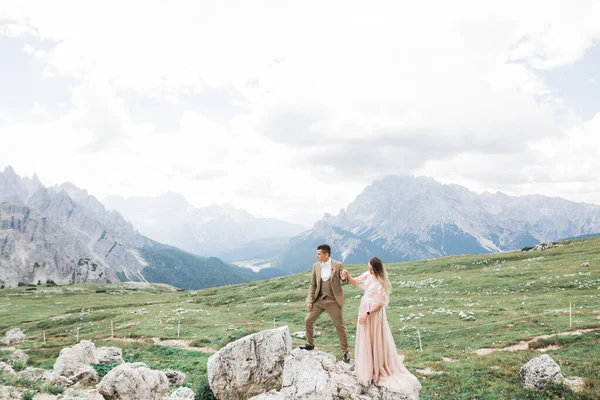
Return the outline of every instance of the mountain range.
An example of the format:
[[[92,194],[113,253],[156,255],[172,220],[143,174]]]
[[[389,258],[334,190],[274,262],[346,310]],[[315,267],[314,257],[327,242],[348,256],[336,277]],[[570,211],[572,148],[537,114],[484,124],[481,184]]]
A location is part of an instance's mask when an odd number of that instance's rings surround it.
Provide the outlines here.
[[[250,253],[254,252],[261,243],[279,248],[291,238],[306,230],[305,226],[269,218],[258,218],[243,210],[236,209],[228,205],[220,205],[214,204],[208,207],[198,208],[189,203],[181,194],[169,192],[164,195],[155,197],[130,197],[126,199],[121,196],[109,196],[101,201],[108,208],[119,212],[143,234],[154,239],[202,256],[215,256],[227,261],[244,258],[244,249],[253,249]]]
[[[519,249],[542,242],[600,233],[600,206],[538,195],[514,197],[499,193],[476,193],[458,185],[444,185],[428,177],[392,176],[373,182],[336,216],[327,213],[307,231],[297,224],[266,218],[258,218],[229,206],[192,207],[181,194],[171,193],[151,198],[125,198],[113,196],[104,200],[110,211],[92,195],[69,183],[45,188],[36,176],[21,178],[9,166],[0,175],[0,287],[50,282],[60,284],[87,282],[146,281],[167,283],[183,288],[197,288],[244,282],[303,271],[310,268],[315,258],[316,246],[323,243],[331,244],[334,258],[348,264],[365,263],[374,255],[388,262],[433,258],[451,255],[488,253]]]
[[[271,271],[256,274],[248,270],[229,265],[214,257],[205,258],[185,252],[175,247],[162,244],[138,233],[118,212],[110,212],[92,195],[70,183],[45,188],[36,175],[31,178],[20,178],[10,166],[0,174],[0,287],[9,287],[21,284],[66,284],[86,282],[108,283],[122,281],[145,281],[167,283],[183,288],[199,288],[245,282],[272,275]]]
[[[488,193],[478,194],[458,185],[444,185],[429,177],[393,176],[372,182],[346,209],[341,210],[337,216],[327,214],[310,229],[293,238],[276,258],[269,260],[269,264],[294,273],[310,268],[318,243],[329,243],[332,247],[333,257],[347,263],[365,263],[373,256],[377,256],[388,262],[432,258],[453,255],[487,253],[518,249],[546,241],[592,234],[600,232],[600,206],[539,195],[514,197],[501,193]]]

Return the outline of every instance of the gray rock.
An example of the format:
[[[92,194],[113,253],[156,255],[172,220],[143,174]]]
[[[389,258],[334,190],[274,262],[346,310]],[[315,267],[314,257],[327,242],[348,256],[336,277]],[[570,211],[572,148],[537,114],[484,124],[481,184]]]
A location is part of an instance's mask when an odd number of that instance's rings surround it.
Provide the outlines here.
[[[24,378],[30,380],[37,380],[42,379],[43,375],[46,371],[43,369],[32,367],[28,367],[18,373],[19,377]]]
[[[171,386],[182,386],[186,378],[186,374],[182,372],[174,370],[168,369],[162,371],[167,377]]]
[[[154,371],[149,368],[143,363],[125,363],[108,372],[106,376],[101,380],[98,386],[98,390],[105,400],[161,400],[167,392],[169,387],[169,383],[165,374],[161,371]]]
[[[581,264],[581,267],[590,267],[590,263],[589,262],[585,262]]]
[[[168,396],[163,398],[163,400],[194,400],[195,396],[194,392],[190,389],[186,387],[183,387],[178,389],[172,393]]]
[[[549,355],[545,354],[529,361],[521,368],[519,373],[520,377],[520,383],[523,387],[531,389],[541,389],[550,384],[561,383],[564,379],[559,366]]]
[[[266,393],[260,394],[251,398],[250,400],[286,400],[285,396],[280,392],[273,390]]]
[[[25,341],[25,336],[23,332],[22,332],[20,328],[13,328],[6,333],[5,336],[0,342],[2,344],[8,345],[22,343]]]
[[[285,358],[290,354],[292,343],[290,332],[287,326],[277,329],[267,330],[247,336],[229,344],[209,358],[207,367],[209,384],[216,397],[220,399],[235,400],[245,400],[252,396],[266,392],[273,389],[280,389],[282,384],[282,375]]]
[[[87,365],[91,363],[98,363],[95,346],[93,342],[86,340],[82,340],[81,342],[70,348],[63,348],[60,353],[52,369],[59,374],[68,378],[72,377],[82,365]]]
[[[324,352],[295,349],[285,361],[283,376],[283,387],[280,392],[272,391],[250,398],[254,400],[283,400],[292,399],[317,400],[419,400],[418,390],[403,394],[392,392],[384,388],[373,385],[364,388],[357,381],[351,365],[341,362],[336,362],[333,356]]]
[[[50,371],[45,371],[43,375],[42,374],[42,379],[47,383],[51,385],[67,386],[71,386],[74,382],[69,379],[65,377],[60,375],[51,369]]]
[[[0,375],[7,375],[12,376],[16,374],[13,368],[8,364],[4,362],[0,362]]]
[[[72,376],[68,377],[68,379],[74,382],[78,382],[83,384],[90,385],[98,383],[99,377],[97,371],[89,365],[82,364],[77,368]]]
[[[17,349],[9,358],[8,363],[13,366],[18,363],[25,365],[26,365],[29,359],[29,357],[23,350],[19,349]]]
[[[124,362],[122,355],[122,349],[115,347],[101,347],[96,350],[97,359],[99,363],[104,364],[123,364]]]

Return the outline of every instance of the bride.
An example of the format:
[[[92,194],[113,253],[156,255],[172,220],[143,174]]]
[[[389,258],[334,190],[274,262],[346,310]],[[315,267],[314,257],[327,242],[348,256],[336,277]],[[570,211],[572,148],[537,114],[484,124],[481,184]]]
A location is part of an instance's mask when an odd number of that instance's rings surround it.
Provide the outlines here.
[[[365,290],[360,303],[356,333],[355,356],[355,368],[357,379],[362,385],[367,386],[372,382],[396,392],[408,394],[418,394],[421,386],[416,377],[407,370],[403,363],[404,356],[399,355],[389,326],[387,321],[385,309],[389,303],[391,286],[382,262],[379,258],[373,257],[369,262],[369,270],[357,278],[353,278],[347,270],[342,271],[342,279],[347,280],[352,284]]]

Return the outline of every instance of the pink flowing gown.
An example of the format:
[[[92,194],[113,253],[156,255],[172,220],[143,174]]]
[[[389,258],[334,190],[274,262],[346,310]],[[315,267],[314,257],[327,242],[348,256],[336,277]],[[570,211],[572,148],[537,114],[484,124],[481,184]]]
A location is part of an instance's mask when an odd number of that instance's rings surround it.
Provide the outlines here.
[[[368,310],[374,307],[379,303],[384,303],[379,311],[371,314],[363,325],[357,323],[355,351],[355,371],[358,380],[362,385],[367,386],[373,383],[387,388],[395,392],[406,394],[418,394],[421,386],[416,377],[407,370],[403,363],[404,356],[399,355],[388,323],[385,310],[389,302],[389,298],[376,278],[368,272],[355,279],[357,286],[365,290],[360,304],[358,317],[365,315]]]

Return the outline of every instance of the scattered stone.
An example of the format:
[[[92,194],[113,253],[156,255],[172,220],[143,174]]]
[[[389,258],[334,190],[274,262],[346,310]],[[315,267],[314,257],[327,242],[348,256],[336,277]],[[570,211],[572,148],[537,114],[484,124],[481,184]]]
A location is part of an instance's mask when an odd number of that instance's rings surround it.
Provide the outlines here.
[[[286,357],[291,353],[292,341],[288,326],[280,328],[262,331],[242,338],[227,345],[208,359],[207,367],[209,384],[216,397],[220,399],[237,400],[245,400],[252,396],[266,392],[273,389],[281,389],[283,368]]]
[[[122,355],[122,349],[115,347],[99,347],[96,352],[98,360],[98,363],[105,364],[123,364],[124,362]]]
[[[161,371],[167,376],[167,378],[171,386],[182,386],[186,378],[186,374],[182,372],[174,370],[169,369]]]
[[[13,366],[14,366],[19,363],[23,365],[26,365],[29,359],[29,357],[23,350],[17,349],[9,358],[8,363]]]
[[[305,330],[301,330],[303,331],[298,331],[293,333],[294,337],[302,339],[305,339]]]
[[[442,360],[447,363],[456,363],[459,361],[451,358],[446,357],[442,357]]]
[[[559,242],[549,242],[547,243],[543,242],[537,245],[532,249],[529,251],[540,251],[549,249],[557,247],[562,247],[562,244]]]
[[[98,390],[105,400],[162,400],[169,388],[169,382],[165,374],[161,371],[154,371],[149,368],[143,363],[125,363],[108,372],[100,382],[98,386]]]
[[[194,400],[195,398],[195,393],[190,389],[186,387],[182,387],[171,393],[168,397],[164,397],[163,400]]]
[[[78,368],[82,365],[87,365],[91,363],[98,363],[98,357],[97,359],[95,344],[87,340],[82,340],[81,342],[70,348],[63,348],[60,352],[59,356],[54,364],[53,368],[58,374],[69,378],[75,374]]]
[[[428,376],[435,375],[441,375],[445,373],[446,372],[440,371],[436,371],[429,368],[425,368],[427,369],[417,369],[416,372],[422,375]]]
[[[563,385],[570,389],[572,391],[576,393],[581,393],[583,390],[585,383],[583,379],[579,377],[568,377],[563,380]]]
[[[523,387],[531,389],[541,389],[550,384],[561,383],[564,379],[559,366],[547,353],[541,356],[530,360],[522,367],[519,373],[520,377],[520,382]]]
[[[581,267],[590,267],[590,263],[589,262],[585,262],[581,264]]]
[[[466,321],[475,321],[476,319],[474,315],[469,315],[463,311],[460,311],[459,314],[459,318],[460,318]]]
[[[28,367],[18,373],[19,377],[24,378],[30,380],[36,380],[41,379],[46,370],[38,368],[32,367]]]
[[[4,362],[0,362],[0,375],[8,375],[12,376],[16,374],[13,368],[8,364]]]
[[[99,377],[97,371],[89,365],[81,364],[77,369],[72,376],[68,377],[68,379],[74,382],[79,382],[86,385],[90,385],[98,383]]]
[[[65,386],[69,386],[73,385],[74,382],[69,379],[65,377],[60,375],[54,371],[52,370],[48,370],[50,371],[45,371],[43,375],[42,376],[42,380],[51,385]]]
[[[10,345],[13,344],[23,343],[25,340],[25,336],[23,332],[22,332],[20,328],[13,328],[6,333],[5,337],[1,340],[0,339],[0,344]]]

